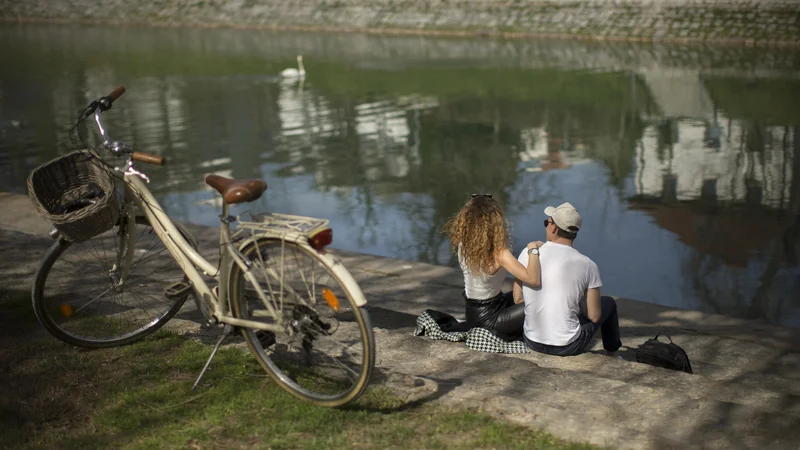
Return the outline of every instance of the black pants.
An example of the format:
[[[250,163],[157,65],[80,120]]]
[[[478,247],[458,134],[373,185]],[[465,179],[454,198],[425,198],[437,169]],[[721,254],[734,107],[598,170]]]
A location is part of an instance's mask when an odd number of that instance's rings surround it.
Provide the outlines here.
[[[515,304],[513,300],[513,292],[501,293],[489,299],[483,300],[468,299],[463,291],[462,293],[466,301],[466,321],[469,328],[477,327],[486,328],[499,337],[507,341],[521,339],[525,316],[524,311],[524,303]]]
[[[621,346],[620,335],[616,302],[612,297],[606,296],[601,296],[601,317],[598,323],[594,323],[581,315],[578,316],[580,323],[580,329],[578,338],[574,341],[564,346],[556,346],[543,344],[532,341],[524,337],[524,340],[529,348],[535,351],[551,355],[562,356],[573,356],[583,353],[597,331],[601,332],[603,346],[606,351],[613,352],[618,350]]]

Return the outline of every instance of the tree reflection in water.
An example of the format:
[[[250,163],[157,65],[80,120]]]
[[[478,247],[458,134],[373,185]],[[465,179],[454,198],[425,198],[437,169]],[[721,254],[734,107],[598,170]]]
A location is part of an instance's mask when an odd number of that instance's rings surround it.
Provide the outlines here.
[[[800,95],[800,82],[786,77],[753,81],[741,76],[714,77],[712,69],[690,68],[672,74],[623,62],[587,68],[582,60],[565,61],[559,46],[569,45],[576,55],[616,53],[581,43],[528,46],[522,41],[504,43],[511,56],[486,60],[491,43],[471,40],[463,60],[450,59],[441,49],[458,43],[433,39],[395,40],[353,36],[307,37],[274,36],[268,49],[250,34],[207,30],[137,31],[100,41],[92,30],[10,28],[0,32],[1,41],[15,43],[6,50],[9,69],[0,73],[0,189],[20,190],[30,169],[71,147],[65,130],[85,101],[117,84],[126,84],[129,93],[107,118],[115,137],[173,160],[169,168],[148,171],[159,199],[177,219],[213,224],[218,220],[214,194],[201,183],[208,172],[243,178],[265,177],[270,187],[264,198],[246,208],[328,216],[334,221],[338,247],[440,264],[457,264],[440,227],[475,192],[492,192],[518,222],[513,230],[515,241],[534,237],[528,223],[543,204],[569,198],[582,203],[593,230],[605,230],[589,246],[615,293],[642,292],[653,301],[800,325],[800,262],[798,114],[785,100]],[[622,219],[645,218],[640,228],[627,228],[643,244],[624,262],[614,255]],[[300,83],[283,83],[273,75],[294,58],[303,44],[310,76]],[[642,277],[664,270],[650,291],[633,289]],[[626,56],[649,58],[648,50],[625,47]],[[9,128],[7,118],[26,118],[28,128]],[[767,59],[759,48],[758,60],[791,61],[783,52]],[[686,302],[668,298],[677,284]],[[657,251],[662,260],[656,268],[645,264]],[[339,43],[321,50],[315,46],[327,40]],[[154,47],[152,35],[168,34]],[[727,52],[720,65],[734,64]],[[77,58],[86,50],[97,58]]]

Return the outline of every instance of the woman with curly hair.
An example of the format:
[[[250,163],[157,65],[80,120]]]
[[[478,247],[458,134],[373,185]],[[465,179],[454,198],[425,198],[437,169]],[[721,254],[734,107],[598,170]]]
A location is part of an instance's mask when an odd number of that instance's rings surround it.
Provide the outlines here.
[[[444,231],[449,237],[453,250],[458,256],[459,263],[464,275],[465,288],[463,294],[466,300],[466,321],[469,328],[478,327],[487,328],[503,339],[510,340],[521,336],[525,317],[523,298],[513,299],[513,292],[502,293],[501,287],[507,273],[531,287],[538,288],[541,284],[541,272],[537,249],[544,244],[540,241],[535,241],[528,244],[528,250],[530,255],[528,267],[523,266],[511,252],[509,248],[509,232],[502,207],[488,194],[473,195],[458,213],[445,224]]]

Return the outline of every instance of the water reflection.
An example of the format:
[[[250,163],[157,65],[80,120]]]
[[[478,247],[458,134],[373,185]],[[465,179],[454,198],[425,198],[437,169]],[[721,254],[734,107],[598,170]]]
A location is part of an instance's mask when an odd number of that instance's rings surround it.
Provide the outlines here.
[[[201,182],[205,173],[268,179],[267,196],[248,208],[328,217],[335,227],[337,248],[443,264],[456,264],[440,228],[473,192],[493,192],[505,206],[513,223],[515,248],[542,237],[542,206],[568,199],[582,211],[586,225],[576,245],[600,264],[606,292],[659,303],[800,326],[800,153],[797,135],[800,116],[784,101],[800,91],[795,64],[798,55],[784,51],[771,57],[763,52],[733,56],[730,49],[690,51],[574,43],[545,43],[303,35],[273,35],[227,30],[135,30],[109,36],[100,28],[5,26],[0,33],[4,64],[0,85],[0,189],[22,191],[28,171],[70,147],[66,130],[79,109],[90,99],[122,83],[129,91],[106,118],[115,137],[173,160],[171,167],[149,170],[157,196],[174,218],[215,225],[219,199]],[[304,80],[283,81],[275,75],[299,53],[303,53],[309,76]]]

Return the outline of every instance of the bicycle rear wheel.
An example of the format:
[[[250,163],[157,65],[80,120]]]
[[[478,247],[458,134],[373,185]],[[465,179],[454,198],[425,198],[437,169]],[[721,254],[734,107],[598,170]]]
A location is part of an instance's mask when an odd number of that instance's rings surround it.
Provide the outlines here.
[[[120,272],[114,267],[127,226],[124,221],[110,230],[81,243],[74,243],[60,239],[50,248],[36,274],[32,292],[32,298],[35,314],[42,325],[57,338],[69,344],[90,348],[102,348],[130,344],[154,332],[166,323],[180,309],[189,294],[173,299],[165,297],[164,289],[171,284],[185,279],[183,272],[143,215],[135,219],[135,229],[131,230],[136,236],[132,265],[126,283],[121,287],[116,287]],[[182,235],[195,247],[194,241],[186,230],[176,224]]]
[[[276,325],[278,316],[285,325],[284,333],[263,332],[244,328],[244,336],[253,355],[279,385],[295,396],[321,406],[336,407],[355,400],[366,388],[374,363],[375,344],[368,313],[354,302],[354,298],[361,295],[360,289],[341,263],[333,264],[331,259],[324,258],[312,250],[292,242],[265,238],[245,248],[242,253],[253,263],[251,271],[259,282],[255,287],[247,280],[238,265],[233,266],[230,278],[231,300],[234,317]],[[264,292],[269,301],[266,306],[256,290]],[[269,306],[275,311],[274,315],[269,312]]]

